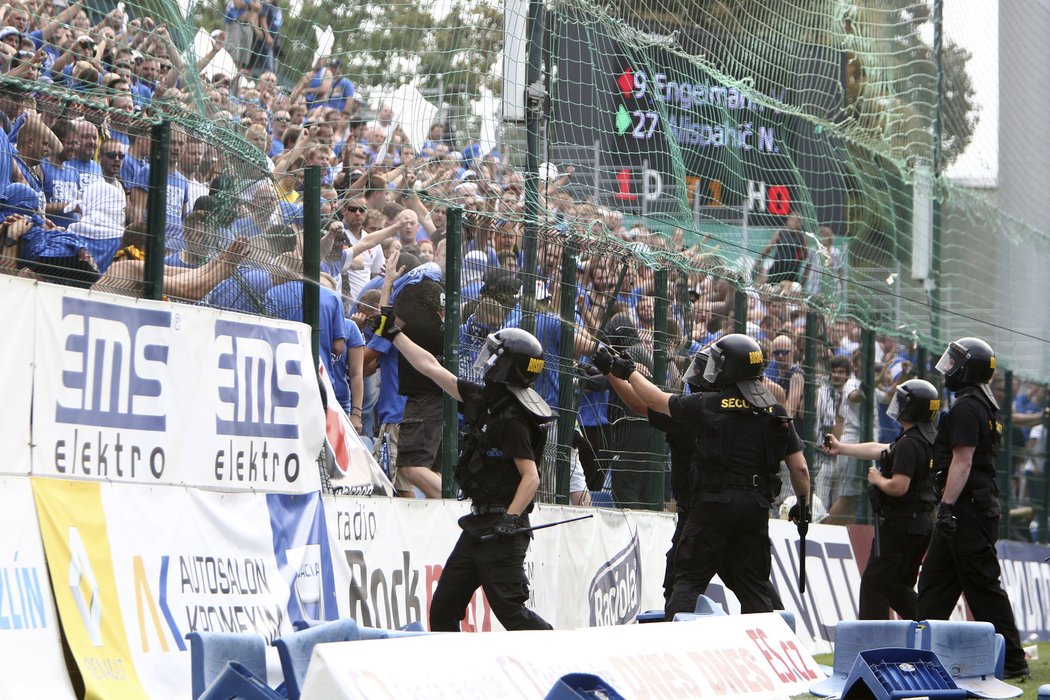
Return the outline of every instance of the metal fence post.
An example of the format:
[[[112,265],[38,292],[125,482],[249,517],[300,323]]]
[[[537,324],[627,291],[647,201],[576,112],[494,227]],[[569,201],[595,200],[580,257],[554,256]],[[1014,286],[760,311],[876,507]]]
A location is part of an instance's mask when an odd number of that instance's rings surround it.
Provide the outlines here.
[[[458,353],[459,349],[460,314],[461,238],[462,208],[452,207],[447,210],[446,243],[445,304],[443,357],[444,367],[459,377]],[[450,396],[445,394],[443,404],[444,425],[441,460],[442,474],[442,497],[447,498],[456,498],[456,487],[454,471],[459,451],[459,427],[457,402]]]
[[[1003,399],[1001,405],[1002,447],[999,451],[998,460],[998,477],[1002,516],[1000,520],[1000,538],[1010,539],[1012,519],[1010,515],[1011,501],[1011,491],[1013,476],[1013,404],[1014,400],[1013,385],[1013,371],[1007,370],[1004,375]]]
[[[145,284],[145,298],[159,300],[163,297],[163,275],[164,267],[168,172],[170,156],[170,140],[171,126],[169,121],[163,120],[152,126],[151,136],[149,187],[149,197],[147,203],[147,229],[146,256],[144,280]]]
[[[569,239],[562,244],[561,275],[558,298],[561,333],[559,343],[559,355],[567,365],[567,370],[560,372],[558,390],[558,404],[557,434],[559,442],[556,463],[556,503],[569,504],[569,485],[572,443],[577,413],[573,377],[573,367],[575,356],[575,326],[576,262],[575,247]]]
[[[817,339],[821,332],[820,316],[816,312],[810,311],[806,315],[804,355],[803,366],[807,369],[804,375],[802,428],[806,459],[812,471],[815,463],[817,445],[822,437],[817,434],[817,408],[816,404],[817,384]]]
[[[303,242],[303,291],[302,295],[303,311],[303,322],[311,326],[311,341],[316,373],[320,364],[320,340],[319,313],[320,295],[319,289],[320,257],[320,224],[321,174],[319,166],[309,166],[304,171],[303,208],[304,223]]]
[[[654,329],[653,352],[653,382],[667,390],[668,355],[667,351],[668,303],[667,295],[668,271],[664,266],[654,270]],[[651,430],[650,452],[654,457],[661,456],[658,467],[651,470],[651,481],[650,492],[652,500],[649,509],[663,511],[666,474],[665,466],[667,453],[665,448],[666,444],[663,434],[655,430]]]
[[[874,437],[875,403],[875,334],[873,330],[864,327],[861,336],[861,389],[862,395],[861,402],[861,433],[860,442],[872,442]],[[865,461],[857,460],[858,472],[854,477],[861,479],[861,484],[865,483],[866,475]],[[864,517],[866,521],[870,520],[871,511],[869,498],[862,497]]]
[[[734,297],[734,310],[733,327],[735,333],[746,334],[747,330],[747,322],[748,298],[744,287],[736,287]]]

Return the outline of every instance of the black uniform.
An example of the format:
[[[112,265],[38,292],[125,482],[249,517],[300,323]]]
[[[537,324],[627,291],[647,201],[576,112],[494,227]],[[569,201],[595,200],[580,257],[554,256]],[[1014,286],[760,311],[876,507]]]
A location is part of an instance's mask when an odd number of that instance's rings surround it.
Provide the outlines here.
[[[548,623],[524,605],[529,596],[529,583],[523,566],[531,535],[527,533],[483,542],[480,537],[491,532],[506,512],[514,497],[521,477],[513,459],[524,458],[539,462],[546,439],[538,419],[524,409],[503,385],[483,385],[459,379],[457,387],[463,402],[461,408],[470,428],[456,474],[461,489],[472,501],[472,513],[460,519],[459,524],[463,530],[442,571],[430,609],[430,628],[434,631],[458,631],[468,605],[478,586],[482,587],[496,617],[507,630],[552,629]],[[521,515],[521,527],[528,527],[527,514]],[[534,508],[530,502],[526,513]]]
[[[879,552],[873,551],[863,574],[860,588],[859,619],[887,619],[890,606],[905,620],[917,620],[915,584],[921,563],[933,533],[935,497],[932,476],[933,448],[917,426],[900,433],[895,441],[880,457],[879,470],[887,479],[898,473],[911,478],[907,491],[899,497],[890,496],[872,486],[874,510],[879,521]]]
[[[768,514],[771,502],[779,492],[778,468],[785,456],[803,450],[803,444],[791,426],[785,410],[780,404],[764,409],[753,408],[744,398],[739,389],[734,386],[719,393],[670,397],[669,402],[671,418],[690,424],[696,443],[694,462],[697,482],[690,512],[680,537],[675,557],[675,579],[673,591],[665,609],[667,620],[679,612],[693,612],[698,594],[703,594],[714,574],[720,574],[740,601],[743,613],[773,611],[769,582],[771,566]]]
[[[975,446],[969,478],[953,508],[959,526],[953,536],[947,537],[938,531],[933,538],[923,564],[918,583],[917,619],[948,619],[961,593],[965,594],[967,603],[977,620],[991,622],[997,632],[1003,635],[1006,643],[1005,676],[1012,677],[1028,671],[1009,599],[1000,582],[1000,568],[995,547],[999,525],[1000,509],[995,471],[995,454],[1002,434],[997,412],[979,387],[971,386],[957,393],[955,402],[940,422],[934,446],[934,473],[948,472],[954,446]]]

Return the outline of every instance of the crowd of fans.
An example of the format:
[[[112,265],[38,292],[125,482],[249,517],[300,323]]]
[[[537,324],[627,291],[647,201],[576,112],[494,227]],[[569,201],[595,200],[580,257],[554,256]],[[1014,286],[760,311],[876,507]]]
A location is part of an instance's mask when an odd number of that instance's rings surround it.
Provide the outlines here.
[[[578,412],[573,435],[549,435],[545,490],[551,493],[554,445],[572,445],[571,499],[581,505],[601,496],[625,508],[652,503],[666,470],[665,447],[646,422],[618,400],[586,362],[600,341],[631,355],[642,371],[652,376],[658,328],[665,328],[668,360],[662,382],[676,388],[691,355],[703,345],[739,326],[738,309],[746,309],[745,330],[762,343],[768,363],[765,382],[801,427],[807,412],[816,430],[804,440],[817,442],[828,432],[848,442],[860,439],[864,401],[860,378],[860,326],[848,319],[829,320],[813,355],[806,356],[806,298],[845,294],[845,255],[830,227],[807,235],[802,219],[790,215],[768,245],[743,266],[728,266],[710,241],[687,242],[681,229],[668,237],[574,193],[572,167],[544,164],[539,171],[541,225],[535,269],[524,269],[525,179],[502,152],[454,142],[442,121],[431,124],[423,142],[413,143],[387,103],[369,107],[336,57],[320,61],[306,75],[277,80],[282,14],[277,1],[229,0],[222,26],[211,31],[211,49],[191,66],[163,23],[125,14],[123,3],[101,17],[76,2],[67,5],[29,0],[0,6],[0,269],[64,284],[135,295],[144,291],[150,174],[150,122],[165,114],[177,116],[171,136],[165,216],[164,295],[170,299],[294,320],[302,320],[303,172],[311,165],[322,171],[321,359],[354,428],[371,441],[400,493],[439,497],[440,390],[399,359],[390,344],[372,333],[371,322],[389,304],[411,338],[436,355],[443,355],[443,290],[457,283],[462,302],[458,359],[462,376],[477,375],[472,363],[487,333],[525,323],[521,297],[536,298],[533,328],[550,355],[536,389],[550,405]],[[830,523],[854,520],[866,489],[861,469],[848,458],[819,456],[811,471]],[[921,370],[915,350],[888,335],[877,340],[876,439],[890,443],[896,427],[884,414],[895,386]],[[1037,419],[1021,418],[1015,496],[1026,497],[1025,477],[1044,473],[1045,431]],[[666,293],[667,313],[657,321],[653,254],[678,257]],[[1039,416],[1046,403],[1045,387],[1018,385],[1014,410],[1018,416]],[[223,148],[202,124],[221,124],[244,137],[248,149]],[[462,246],[447,250],[447,206],[463,208]],[[577,241],[575,279],[562,283],[562,251],[567,241]],[[460,280],[445,280],[446,260],[452,255],[461,262]],[[806,374],[817,377],[816,405],[805,404]],[[563,314],[562,288],[573,290],[573,317]],[[214,70],[215,59],[227,53],[237,70]],[[559,388],[570,380],[573,406],[562,406]],[[562,348],[562,330],[567,324],[572,347]]]

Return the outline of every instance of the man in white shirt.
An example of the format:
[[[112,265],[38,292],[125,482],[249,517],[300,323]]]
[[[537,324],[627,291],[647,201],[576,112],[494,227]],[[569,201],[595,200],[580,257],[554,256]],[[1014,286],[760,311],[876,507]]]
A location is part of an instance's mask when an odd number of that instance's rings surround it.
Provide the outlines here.
[[[102,178],[95,180],[83,188],[80,204],[81,218],[69,226],[69,230],[80,235],[99,268],[100,275],[106,271],[119,247],[124,233],[127,201],[124,189],[119,179],[119,175],[126,153],[125,147],[120,141],[108,139],[102,143],[100,158]]]
[[[381,248],[372,248],[349,260],[342,272],[343,279],[342,292],[344,307],[358,298],[363,287],[376,275],[382,271],[384,261]],[[364,201],[360,198],[352,198],[347,200],[341,211],[348,246],[351,247],[360,241],[363,233],[363,225],[366,208]]]

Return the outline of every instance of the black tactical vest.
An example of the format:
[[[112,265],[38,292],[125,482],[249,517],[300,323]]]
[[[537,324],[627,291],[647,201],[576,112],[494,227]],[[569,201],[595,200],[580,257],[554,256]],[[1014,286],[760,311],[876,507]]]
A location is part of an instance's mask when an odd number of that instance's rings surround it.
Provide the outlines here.
[[[965,489],[988,487],[989,483],[994,484],[996,472],[996,452],[1002,438],[1002,427],[998,419],[998,415],[980,389],[972,387],[956,394],[956,404],[965,401],[974,403],[979,407],[980,423],[980,430],[971,465],[971,473]],[[950,442],[950,423],[952,416],[951,410],[942,419],[933,448],[934,470],[941,490],[952,459],[953,446]]]
[[[456,466],[455,477],[464,495],[480,506],[509,506],[515,495],[521,476],[513,459],[502,454],[504,428],[511,419],[523,419],[530,425],[530,437],[538,428],[539,422],[510,395],[503,396],[491,406],[482,392],[464,403],[464,417],[468,427],[463,449]]]
[[[780,462],[784,459],[789,444],[790,420],[779,405],[768,409],[755,408],[736,392],[707,395],[701,400],[702,420],[696,435],[697,447],[694,464],[698,478],[698,488],[702,491],[714,491],[727,488],[743,488],[757,491],[772,499],[779,493],[780,481],[777,476]]]
[[[911,477],[908,490],[900,497],[890,496],[880,491],[878,495],[881,500],[881,509],[888,514],[897,511],[915,511],[931,508],[937,501],[933,486],[933,447],[922,435],[916,426],[902,433],[890,448],[882,452],[879,461],[879,469],[883,476],[890,478],[894,472],[894,449],[902,442],[906,440],[912,441],[921,448],[922,463],[916,467]]]

